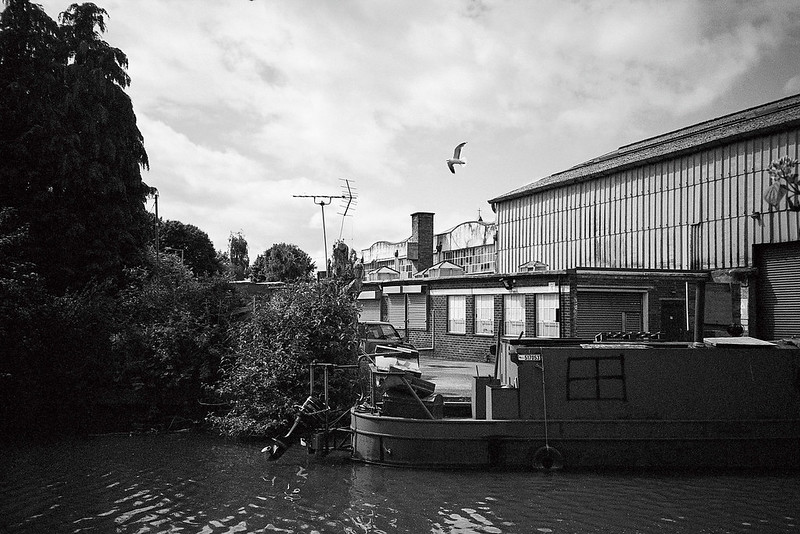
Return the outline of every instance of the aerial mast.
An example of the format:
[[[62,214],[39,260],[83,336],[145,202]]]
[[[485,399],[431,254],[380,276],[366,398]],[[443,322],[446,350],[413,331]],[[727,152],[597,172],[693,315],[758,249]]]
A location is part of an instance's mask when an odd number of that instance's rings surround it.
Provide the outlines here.
[[[347,198],[340,195],[292,195],[296,198],[312,198],[315,204],[320,206],[322,214],[323,236],[325,259],[325,271],[327,276],[329,271],[328,264],[328,254],[326,228],[324,211],[325,205],[330,205],[334,198]]]

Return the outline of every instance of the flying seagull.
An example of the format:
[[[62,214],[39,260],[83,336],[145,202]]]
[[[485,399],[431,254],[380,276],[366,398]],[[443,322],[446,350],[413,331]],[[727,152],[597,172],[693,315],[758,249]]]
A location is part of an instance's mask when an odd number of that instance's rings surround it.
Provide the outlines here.
[[[451,173],[455,174],[455,170],[454,165],[462,165],[466,164],[466,161],[461,159],[461,151],[466,142],[463,142],[455,147],[453,158],[447,160],[447,164],[449,169],[450,169]]]

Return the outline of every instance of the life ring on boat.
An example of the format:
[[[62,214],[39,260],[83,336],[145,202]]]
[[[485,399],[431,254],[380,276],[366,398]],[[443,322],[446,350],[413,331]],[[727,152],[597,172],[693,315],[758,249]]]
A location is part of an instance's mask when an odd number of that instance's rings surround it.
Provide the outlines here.
[[[533,467],[538,470],[546,470],[544,471],[559,470],[564,467],[563,457],[559,451],[553,447],[546,445],[540,448],[533,454]]]

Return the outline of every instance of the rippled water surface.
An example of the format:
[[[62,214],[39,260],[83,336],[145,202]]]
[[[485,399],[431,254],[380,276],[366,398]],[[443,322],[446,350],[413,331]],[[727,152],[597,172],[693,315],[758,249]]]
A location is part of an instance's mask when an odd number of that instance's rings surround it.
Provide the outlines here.
[[[796,473],[674,474],[561,472],[545,473],[423,471],[364,466],[335,455],[319,460],[296,446],[275,463],[268,463],[259,446],[192,434],[157,435],[112,436],[23,445],[5,445],[0,448],[0,532],[114,532],[127,533],[174,532],[206,533],[227,532],[393,532],[580,533],[584,532],[649,533],[800,532],[800,475]]]

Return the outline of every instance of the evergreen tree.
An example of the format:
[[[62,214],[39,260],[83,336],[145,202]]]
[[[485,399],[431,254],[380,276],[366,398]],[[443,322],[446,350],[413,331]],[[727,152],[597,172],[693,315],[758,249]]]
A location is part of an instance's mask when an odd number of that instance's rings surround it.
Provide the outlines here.
[[[0,134],[0,206],[14,208],[21,222],[29,227],[30,242],[26,249],[27,259],[36,265],[48,286],[59,292],[71,287],[82,287],[88,280],[118,275],[124,266],[138,263],[146,241],[148,217],[143,204],[149,189],[141,180],[141,169],[149,165],[130,99],[124,90],[130,85],[125,54],[99,38],[105,30],[106,11],[90,3],[70,6],[60,17],[60,27],[30,0],[5,0],[6,8],[0,16],[0,123],[4,124]]]

